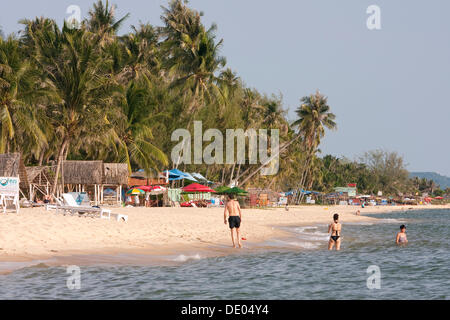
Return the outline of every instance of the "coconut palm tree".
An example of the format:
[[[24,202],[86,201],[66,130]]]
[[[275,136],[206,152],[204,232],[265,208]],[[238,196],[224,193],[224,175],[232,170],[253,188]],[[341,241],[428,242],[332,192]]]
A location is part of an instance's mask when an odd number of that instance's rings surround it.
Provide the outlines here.
[[[123,116],[109,133],[114,146],[114,152],[118,155],[120,162],[124,162],[128,164],[129,170],[131,173],[132,165],[135,164],[149,173],[151,169],[158,169],[159,165],[168,165],[167,155],[154,144],[153,128],[158,122],[167,117],[164,113],[153,114],[148,105],[147,93],[148,89],[144,86],[131,82],[127,87],[121,102],[121,109]]]
[[[200,21],[201,14],[186,7],[180,0],[171,1],[169,9],[163,7],[164,13],[162,19],[165,25],[161,34],[165,38],[162,47],[165,52],[165,67],[169,71],[169,75],[173,77],[172,87],[182,87],[186,97],[190,100],[187,113],[194,114],[207,103],[211,103],[216,98],[222,103],[224,102],[223,95],[220,88],[216,83],[221,80],[215,75],[226,63],[226,59],[218,54],[223,41],[215,42],[215,33],[217,26],[213,24],[207,31]]]
[[[97,36],[99,43],[103,46],[112,42],[123,23],[129,16],[129,14],[127,14],[123,17],[117,20],[115,16],[116,5],[109,6],[109,1],[107,0],[106,1],[105,5],[102,0],[98,0],[93,6],[93,7],[89,12],[89,18],[86,22],[88,27],[88,30]]]
[[[89,135],[96,134],[108,128],[108,123],[103,114],[102,108],[111,104],[111,79],[104,71],[110,62],[93,40],[93,36],[83,25],[78,29],[70,29],[65,24],[61,30],[57,27],[56,23],[52,22],[52,28],[39,29],[35,30],[28,24],[28,32],[35,55],[32,60],[46,78],[43,84],[53,99],[47,106],[47,111],[51,116],[51,120],[57,134],[60,145],[56,158],[57,166],[52,193],[56,190],[61,162],[68,153],[71,143]]]
[[[150,74],[157,75],[161,72],[161,60],[159,46],[159,40],[160,36],[156,29],[149,24],[140,24],[139,27],[132,26],[132,32],[120,38],[120,41],[113,43],[108,50],[111,50],[113,58],[118,61],[116,69],[118,74],[119,82],[123,83],[127,83],[133,80],[139,79],[144,75],[151,77]]]
[[[301,105],[297,108],[296,112],[298,119],[292,123],[292,127],[297,127],[301,135],[303,136],[306,148],[309,150],[316,148],[320,143],[320,139],[325,135],[325,128],[332,130],[336,130],[335,115],[330,112],[330,107],[327,101],[327,97],[323,96],[318,90],[314,95],[306,96],[301,99]]]
[[[47,140],[39,126],[34,103],[32,98],[37,98],[41,91],[36,85],[39,79],[37,71],[22,55],[18,40],[11,36],[6,40],[0,39],[0,145],[0,153],[15,151],[23,151],[27,154],[33,153],[37,156],[42,148],[46,146]]]
[[[299,190],[305,185],[305,181],[308,175],[313,158],[321,139],[325,133],[325,128],[334,130],[336,129],[335,116],[331,111],[327,101],[327,97],[323,96],[317,89],[316,93],[302,98],[301,101],[301,105],[297,108],[296,112],[298,119],[292,123],[292,126],[298,128],[299,132],[303,139],[305,150],[307,156],[305,165],[303,169],[302,177],[299,183]],[[301,201],[302,196],[300,196],[298,201]]]

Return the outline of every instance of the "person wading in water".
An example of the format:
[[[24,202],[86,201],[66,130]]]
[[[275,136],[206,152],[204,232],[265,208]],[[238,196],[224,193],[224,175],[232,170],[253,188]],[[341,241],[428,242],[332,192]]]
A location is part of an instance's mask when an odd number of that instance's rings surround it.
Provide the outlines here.
[[[332,250],[334,245],[336,245],[336,250],[340,250],[341,238],[340,240],[341,228],[341,224],[337,221],[339,221],[339,215],[334,213],[333,218],[333,223],[329,225],[328,232],[330,233],[331,231],[331,234],[328,246],[328,250]]]

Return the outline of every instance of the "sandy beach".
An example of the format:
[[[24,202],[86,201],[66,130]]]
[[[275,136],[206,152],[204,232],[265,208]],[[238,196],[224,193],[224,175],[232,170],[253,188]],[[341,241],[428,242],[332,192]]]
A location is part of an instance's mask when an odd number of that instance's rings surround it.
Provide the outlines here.
[[[0,261],[26,261],[64,256],[94,254],[135,253],[150,254],[167,254],[175,250],[179,252],[216,246],[228,249],[231,245],[229,227],[223,223],[223,208],[118,208],[112,208],[113,213],[123,213],[129,216],[128,222],[95,218],[64,215],[40,208],[22,208],[19,214],[12,213],[0,214]],[[283,226],[320,224],[330,222],[333,213],[340,213],[341,222],[376,221],[375,217],[357,216],[354,214],[359,208],[363,214],[389,212],[400,210],[450,208],[446,206],[427,206],[369,207],[363,208],[347,206],[305,206],[293,207],[287,212],[284,208],[270,209],[243,209],[242,236],[248,240],[243,242],[255,244],[275,238],[283,237],[285,232],[278,228]]]

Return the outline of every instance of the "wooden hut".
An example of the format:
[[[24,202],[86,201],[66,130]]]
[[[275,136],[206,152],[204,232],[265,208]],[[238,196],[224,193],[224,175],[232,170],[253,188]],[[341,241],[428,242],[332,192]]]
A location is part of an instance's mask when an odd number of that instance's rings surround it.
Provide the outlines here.
[[[111,197],[104,197],[104,188],[115,188],[116,195],[115,196],[115,201],[120,204],[122,200],[122,192],[123,186],[128,184],[128,178],[129,174],[128,169],[128,165],[124,163],[103,163],[103,183],[101,187],[100,194],[100,200],[102,204],[107,200],[111,200]]]
[[[273,191],[269,189],[249,188],[248,190],[250,202],[250,206],[255,207],[253,206],[258,206],[263,207],[273,205],[277,203],[278,201],[279,193]]]
[[[62,162],[61,169],[61,178],[60,182],[63,187],[60,191],[65,192],[66,189],[72,192],[88,192],[90,199],[93,200],[95,205],[100,204],[100,192],[103,181],[104,170],[103,169],[103,161],[80,161],[66,160]]]
[[[49,195],[51,191],[51,188],[54,182],[55,168],[50,166],[36,166],[32,167],[26,167],[27,176],[29,183],[29,198],[32,202],[37,194],[43,195],[41,196]]]
[[[12,153],[8,154],[0,154],[0,177],[19,177],[20,184],[22,195],[24,194],[22,189],[27,190],[28,186],[28,182],[27,173],[22,159],[20,153]]]
[[[156,178],[155,176],[156,174],[148,174],[144,171],[142,170],[138,170],[140,171],[133,172],[129,178],[128,179],[128,186],[154,185],[167,185],[169,184],[166,180],[165,176],[160,173],[158,173]]]

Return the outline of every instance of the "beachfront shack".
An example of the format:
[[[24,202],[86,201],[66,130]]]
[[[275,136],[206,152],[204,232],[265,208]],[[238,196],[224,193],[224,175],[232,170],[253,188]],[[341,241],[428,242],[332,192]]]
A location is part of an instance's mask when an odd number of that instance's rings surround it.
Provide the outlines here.
[[[169,184],[166,180],[166,178],[163,174],[157,173],[159,174],[149,174],[147,173],[142,169],[139,170],[134,172],[129,176],[128,181],[128,186],[136,186],[149,185],[147,186],[155,185],[159,185],[166,186]]]
[[[59,196],[65,192],[86,192],[95,205],[101,204],[101,187],[104,181],[103,177],[104,173],[103,166],[103,161],[99,160],[93,161],[66,160],[62,162],[61,169],[62,174],[61,175],[60,185],[58,189],[57,196]]]
[[[119,163],[104,163],[100,160],[88,161],[66,160],[62,162],[61,170],[62,174],[60,180],[60,184],[63,188],[59,187],[57,196],[64,192],[86,192],[95,205],[102,204],[113,197],[116,203],[120,204],[122,200],[122,190],[128,183],[129,172],[127,164]],[[105,198],[105,188],[110,191]]]
[[[264,207],[277,204],[278,203],[279,193],[269,189],[250,188],[246,191],[248,191],[248,198],[250,207]]]
[[[34,202],[36,197],[42,198],[46,195],[49,195],[51,191],[51,187],[54,182],[55,168],[51,166],[35,166],[31,167],[25,167],[28,179],[29,185],[28,183],[29,200]]]
[[[114,202],[118,204],[122,203],[122,190],[128,183],[129,174],[128,167],[127,163],[103,163],[103,180],[102,184],[100,188],[100,203],[110,202]],[[105,195],[105,188],[112,191]]]
[[[24,164],[23,160],[21,157],[20,153],[11,153],[7,154],[0,154],[0,177],[18,177],[20,182],[20,191],[23,197],[25,196],[24,191],[28,186],[28,179],[26,170]]]

